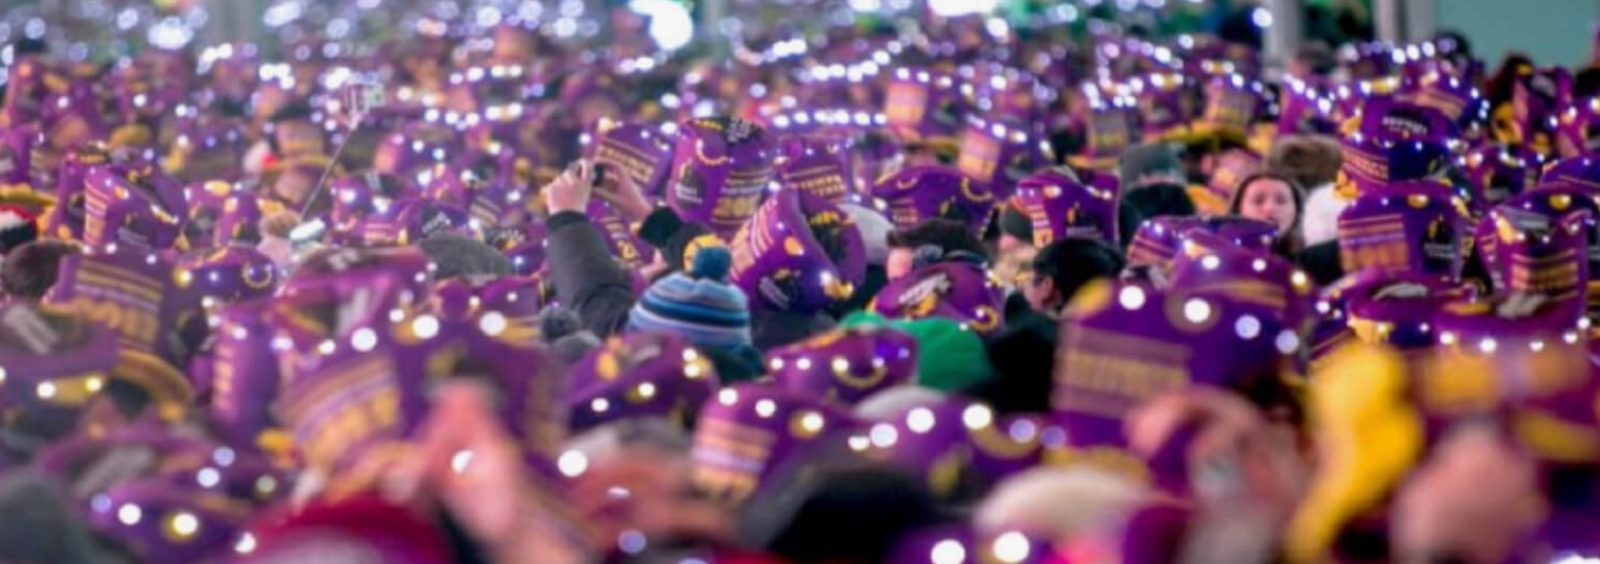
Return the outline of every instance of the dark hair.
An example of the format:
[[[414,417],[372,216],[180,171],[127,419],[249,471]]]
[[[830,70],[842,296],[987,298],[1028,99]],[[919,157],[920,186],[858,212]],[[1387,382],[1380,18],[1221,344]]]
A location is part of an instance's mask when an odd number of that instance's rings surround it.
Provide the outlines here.
[[[933,218],[908,228],[893,231],[887,236],[888,247],[914,250],[927,246],[938,247],[945,256],[958,251],[972,254],[987,260],[988,254],[981,241],[962,223],[951,219]]]
[[[1197,212],[1196,207],[1184,187],[1176,184],[1162,183],[1125,191],[1121,196],[1118,207],[1119,220],[1119,246],[1126,250],[1137,230],[1146,220],[1161,216],[1194,216]]]
[[[1301,229],[1304,218],[1306,197],[1303,188],[1293,179],[1285,175],[1270,170],[1257,172],[1242,179],[1235,190],[1228,209],[1230,214],[1239,215],[1249,185],[1262,180],[1274,180],[1282,182],[1289,187],[1295,210],[1295,217],[1289,233],[1279,233],[1278,253],[1290,258],[1304,246]]]
[[[1119,250],[1096,239],[1070,237],[1052,242],[1038,251],[1033,260],[1031,267],[1036,277],[1050,279],[1056,290],[1065,301],[1070,301],[1080,288],[1093,280],[1101,278],[1115,278],[1125,266],[1125,258]]]
[[[65,257],[78,254],[80,250],[77,244],[67,241],[52,239],[43,239],[31,242],[18,247],[9,253],[0,269],[0,291],[11,298],[40,299],[55,284],[61,260]]]

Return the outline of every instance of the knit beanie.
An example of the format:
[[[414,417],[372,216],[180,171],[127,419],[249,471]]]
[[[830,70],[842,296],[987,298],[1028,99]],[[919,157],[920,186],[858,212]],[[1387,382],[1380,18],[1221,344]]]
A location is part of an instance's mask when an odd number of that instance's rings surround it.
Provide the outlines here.
[[[702,247],[695,253],[692,268],[687,272],[676,272],[657,281],[648,288],[629,312],[628,329],[632,331],[651,331],[678,334],[698,346],[726,348],[751,346],[750,316],[746,296],[738,287],[729,283],[727,279],[732,260],[731,254],[725,246]]]
[[[977,334],[955,320],[933,317],[914,320],[888,321],[876,314],[861,312],[848,317],[840,324],[845,327],[858,326],[886,326],[901,330],[911,335],[918,345],[916,384],[944,392],[959,392],[991,378],[992,372],[983,343]]]

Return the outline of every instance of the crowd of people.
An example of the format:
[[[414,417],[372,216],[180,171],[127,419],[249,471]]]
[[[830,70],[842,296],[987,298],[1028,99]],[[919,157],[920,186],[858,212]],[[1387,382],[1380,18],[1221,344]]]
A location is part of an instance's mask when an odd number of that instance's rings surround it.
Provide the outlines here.
[[[1600,557],[1600,374],[1593,356],[1600,297],[1600,68],[1563,69],[1512,56],[1490,69],[1457,34],[1413,44],[1310,45],[1275,69],[1251,46],[1204,34],[1156,37],[1110,25],[1006,27],[980,17],[922,16],[899,22],[749,36],[725,56],[661,54],[625,30],[603,45],[571,46],[514,17],[484,29],[429,18],[387,42],[340,49],[313,33],[267,47],[228,43],[88,62],[35,43],[11,46],[0,131],[0,562],[438,562],[907,563],[1587,562]]]

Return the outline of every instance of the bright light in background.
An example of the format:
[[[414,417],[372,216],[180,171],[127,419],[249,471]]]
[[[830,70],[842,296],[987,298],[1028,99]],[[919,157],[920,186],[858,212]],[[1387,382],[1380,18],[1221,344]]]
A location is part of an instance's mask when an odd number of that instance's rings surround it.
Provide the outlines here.
[[[1252,14],[1252,20],[1259,28],[1268,28],[1272,26],[1273,22],[1273,15],[1269,9],[1262,7],[1257,7]]]
[[[850,0],[849,3],[852,9],[857,12],[871,13],[881,10],[881,2],[878,0]]]
[[[672,0],[630,0],[629,9],[649,18],[648,33],[661,49],[669,51],[680,49],[685,46],[692,40],[694,32],[694,23],[687,7]]]
[[[1000,0],[929,0],[929,7],[935,15],[946,17],[952,17],[976,14],[986,14],[995,10]]]

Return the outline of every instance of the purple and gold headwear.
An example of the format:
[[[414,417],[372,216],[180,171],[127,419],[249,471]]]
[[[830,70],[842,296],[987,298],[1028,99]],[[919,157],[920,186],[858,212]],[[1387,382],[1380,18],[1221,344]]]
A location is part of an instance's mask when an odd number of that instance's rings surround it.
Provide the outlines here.
[[[850,162],[845,143],[838,139],[820,136],[792,136],[781,141],[778,155],[774,162],[781,190],[800,190],[835,204],[844,203],[847,197],[855,193]]]
[[[961,91],[957,80],[953,76],[923,68],[899,68],[892,73],[887,87],[884,112],[889,126],[902,139],[917,141],[929,141],[937,139],[953,140],[963,127],[965,118],[969,110],[967,100]]]
[[[225,305],[216,311],[215,337],[208,355],[201,360],[210,362],[209,413],[220,435],[233,442],[244,445],[259,445],[277,425],[273,410],[279,391],[280,380],[277,353],[273,347],[273,331],[266,318],[270,304],[268,299],[257,299]]]
[[[1232,135],[1245,136],[1250,132],[1252,126],[1266,105],[1264,98],[1264,88],[1261,83],[1237,74],[1214,77],[1205,87],[1206,105],[1195,125],[1196,130]]]
[[[174,271],[174,277],[185,291],[198,295],[203,305],[230,302],[269,295],[279,278],[276,266],[269,257],[251,247],[236,245],[225,245],[214,250],[200,251],[180,259]]]
[[[199,560],[229,547],[250,517],[253,509],[250,504],[202,489],[175,486],[158,479],[143,479],[115,485],[91,498],[88,519],[101,533],[117,540],[131,553],[145,559]]]
[[[1215,157],[1215,168],[1204,186],[1201,195],[1191,189],[1190,194],[1199,212],[1203,214],[1226,214],[1230,204],[1240,186],[1240,182],[1249,176],[1261,170],[1263,165],[1261,157],[1247,149],[1236,149],[1223,152]]]
[[[601,120],[595,127],[584,152],[585,157],[617,167],[630,176],[647,198],[655,198],[661,196],[665,188],[668,174],[671,170],[673,147],[671,138],[652,125],[641,123]]]
[[[1215,295],[1200,295],[1179,291],[1162,292],[1141,282],[1127,281],[1115,283],[1101,281],[1082,289],[1065,315],[1058,347],[1052,403],[1055,423],[1067,430],[1065,442],[1046,456],[1062,462],[1110,466],[1113,471],[1149,481],[1172,492],[1187,492],[1187,476],[1181,464],[1170,467],[1157,457],[1147,461],[1126,451],[1123,422],[1133,409],[1152,397],[1198,385],[1233,390],[1264,385],[1282,385],[1281,378],[1291,372],[1293,359],[1302,346],[1298,331],[1284,327],[1270,309]]]
[[[1543,157],[1523,147],[1517,147],[1489,144],[1471,150],[1458,159],[1458,166],[1474,191],[1471,203],[1473,209],[1483,213],[1508,198],[1521,193],[1534,185],[1544,162]]]
[[[1055,158],[1047,140],[1036,132],[1012,123],[972,120],[961,136],[961,151],[957,166],[961,172],[990,187],[997,197],[1004,199],[1010,196],[1020,181],[1042,168],[1054,164]]]
[[[919,319],[929,317],[942,317],[956,321],[981,334],[991,333],[1003,325],[1003,287],[996,283],[982,266],[960,262],[943,262],[927,266],[886,284],[869,304],[868,309],[891,319]]]
[[[1446,303],[1475,295],[1472,287],[1434,275],[1412,271],[1388,272],[1378,269],[1369,269],[1348,275],[1324,290],[1316,305],[1319,320],[1313,331],[1312,360],[1321,359],[1352,339],[1367,343],[1388,345],[1403,351],[1425,350],[1434,343],[1433,314]]]
[[[904,169],[877,182],[871,194],[888,202],[890,219],[897,228],[908,228],[931,218],[942,217],[960,220],[975,232],[982,232],[990,218],[996,199],[988,186],[952,168],[939,166],[917,166]]]
[[[779,473],[812,450],[843,441],[856,422],[852,417],[819,398],[764,384],[742,384],[721,389],[701,406],[693,450],[693,479],[696,485],[716,498],[738,502],[748,498],[768,485],[767,479]]]
[[[1572,158],[1600,152],[1600,97],[1593,97],[1585,100],[1574,100],[1561,112],[1556,128],[1556,154],[1562,158]]]
[[[1595,224],[1600,221],[1600,208],[1589,188],[1569,183],[1543,184],[1507,200],[1493,210],[1478,225],[1476,240],[1485,266],[1498,288],[1515,283],[1506,277],[1519,261],[1526,267],[1534,266],[1533,259],[1550,253],[1561,254],[1571,249],[1585,265],[1562,264],[1560,270],[1545,271],[1537,276],[1539,282],[1548,281],[1563,286],[1575,281],[1570,277],[1587,273],[1576,281],[1595,304],[1590,310],[1600,311],[1600,290],[1592,282],[1584,283],[1600,272],[1600,247],[1595,246],[1600,237]],[[1571,235],[1559,231],[1574,231],[1579,240],[1566,241]],[[1503,244],[1511,244],[1513,248],[1503,252],[1499,247]],[[1536,271],[1528,270],[1524,275],[1533,276]],[[1554,269],[1557,264],[1543,265]],[[1531,284],[1537,280],[1530,278],[1526,281]]]
[[[719,235],[728,236],[741,227],[756,211],[774,175],[771,142],[761,128],[750,122],[734,118],[704,118],[688,120],[680,124],[673,156],[674,168],[668,183],[667,204],[686,220],[706,225]]]
[[[1130,265],[1154,265],[1166,270],[1181,249],[1184,237],[1191,231],[1197,230],[1215,234],[1236,245],[1257,250],[1271,250],[1279,234],[1276,226],[1268,222],[1237,216],[1160,216],[1145,221],[1136,232],[1128,247],[1127,256]]]
[[[1141,118],[1141,126],[1144,136],[1149,139],[1158,139],[1179,136],[1187,131],[1195,110],[1190,97],[1190,84],[1184,75],[1173,72],[1157,71],[1143,77],[1136,78],[1131,82],[1138,99]]]
[[[1106,190],[1091,184],[1080,182],[1070,169],[1058,167],[1036,173],[1019,183],[1016,197],[1032,222],[1034,247],[1041,248],[1056,240],[1074,237],[1091,238],[1115,245],[1119,238],[1117,205],[1118,195],[1115,189]]]
[[[1170,289],[1197,295],[1210,295],[1240,303],[1260,306],[1274,313],[1285,327],[1298,328],[1311,317],[1313,285],[1306,274],[1291,263],[1268,251],[1242,247],[1216,234],[1195,229],[1184,236],[1182,250],[1171,262]]]
[[[1489,114],[1488,102],[1473,81],[1442,73],[1431,73],[1409,93],[1402,95],[1402,99],[1417,105],[1436,109],[1448,119],[1453,121],[1462,132],[1478,131],[1488,122]]]
[[[1307,80],[1291,76],[1285,76],[1280,91],[1277,131],[1279,135],[1300,134],[1330,134],[1336,131],[1338,125],[1334,118],[1334,96],[1331,90],[1319,80]]]
[[[961,483],[975,481],[987,486],[1001,481],[1011,475],[1038,465],[1044,452],[1041,439],[1044,418],[1033,415],[1001,417],[986,404],[962,397],[916,403],[866,427],[851,440],[851,447],[886,461],[922,479],[934,494],[951,495]]]
[[[1343,159],[1336,185],[1341,196],[1350,199],[1364,192],[1396,182],[1423,179],[1436,174],[1447,162],[1450,141],[1454,136],[1454,124],[1436,109],[1397,101],[1387,98],[1376,98],[1364,106],[1359,117],[1348,121],[1341,142]]]
[[[802,191],[782,190],[767,200],[750,220],[732,239],[733,263],[729,278],[756,302],[757,307],[778,311],[813,313],[849,299],[865,274],[865,253],[860,233],[849,216],[829,202]]]
[[[403,204],[395,222],[397,229],[394,240],[399,244],[404,245],[417,243],[439,233],[456,233],[469,238],[477,238],[478,230],[466,210],[460,207],[427,199],[419,198]]]
[[[429,259],[421,250],[411,245],[372,248],[340,248],[321,251],[304,259],[295,272],[284,280],[270,307],[267,320],[282,346],[276,348],[286,382],[317,365],[323,343],[345,339],[357,328],[375,326],[398,310],[402,313],[419,309],[429,298],[431,289]]]
[[[1555,131],[1558,125],[1559,105],[1571,96],[1572,77],[1565,69],[1556,67],[1537,70],[1526,76],[1520,77],[1514,82],[1510,110],[1514,125],[1510,128],[1502,127],[1497,133],[1501,141],[1525,144],[1541,154],[1552,154]],[[1502,118],[1503,111],[1494,117]]]
[[[916,370],[917,344],[911,336],[899,330],[883,327],[858,326],[833,330],[768,353],[767,363],[775,383],[791,390],[820,397],[846,405],[851,405],[881,390],[910,382]]]
[[[172,147],[165,155],[162,161],[162,169],[185,182],[195,182],[215,180],[237,180],[243,173],[240,164],[243,159],[247,140],[240,124],[230,120],[194,117],[180,122]]]
[[[681,424],[689,424],[692,410],[697,410],[716,390],[718,382],[714,367],[708,358],[686,341],[674,335],[659,333],[634,333],[624,336],[613,336],[574,366],[566,397],[569,415],[568,428],[572,435],[618,419],[638,417],[664,417]]]
[[[636,271],[654,260],[654,249],[635,233],[628,221],[608,203],[597,198],[589,202],[586,213],[600,230],[608,250],[630,271]]]
[[[1472,240],[1469,236],[1465,206],[1448,187],[1430,182],[1405,182],[1365,191],[1339,215],[1338,228],[1341,262],[1346,273],[1375,268],[1391,272],[1412,271],[1452,278],[1459,277],[1463,264],[1463,257],[1470,252]]]
[[[84,180],[86,187],[86,215],[83,241],[92,246],[117,243],[159,250],[171,247],[179,235],[182,219],[188,213],[182,197],[182,186],[150,165],[111,165],[90,167]]]
[[[171,259],[155,251],[109,243],[82,254],[63,258],[57,282],[45,297],[45,301],[82,314],[115,330],[120,335],[123,354],[153,372],[173,371],[171,366],[184,366],[198,341],[197,330],[203,330],[204,320],[199,297],[188,289],[194,280],[175,269]]]
[[[234,194],[243,190],[243,186],[233,183],[221,180],[187,184],[183,190],[184,198],[188,206],[188,214],[183,223],[183,232],[177,246],[181,249],[193,249],[212,245],[216,238],[217,224],[227,200]]]
[[[434,176],[433,170],[435,165],[446,161],[455,146],[455,134],[443,124],[420,122],[406,125],[392,133],[380,143],[374,155],[373,167],[380,173],[394,175],[422,186],[429,184]]]
[[[1123,152],[1136,141],[1136,132],[1134,128],[1132,110],[1117,98],[1108,102],[1096,104],[1090,111],[1084,122],[1085,144],[1079,154],[1070,156],[1067,161],[1074,166],[1094,170],[1107,170],[1115,167]]]
[[[0,388],[0,409],[9,414],[27,413],[37,430],[46,433],[65,434],[76,426],[78,410],[111,379],[111,370],[118,361],[118,337],[116,333],[84,316],[53,306],[24,301],[13,301],[0,306]]]

